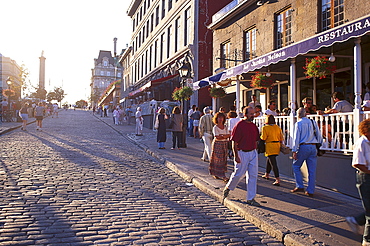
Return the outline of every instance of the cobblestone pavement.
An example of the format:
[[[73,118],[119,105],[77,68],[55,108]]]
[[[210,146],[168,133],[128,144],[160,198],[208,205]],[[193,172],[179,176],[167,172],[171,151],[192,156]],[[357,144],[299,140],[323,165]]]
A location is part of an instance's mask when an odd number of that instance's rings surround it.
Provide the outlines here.
[[[27,133],[18,129],[0,137],[1,152],[0,175],[0,245],[189,245],[282,245],[281,243],[207,196],[190,184],[185,183],[181,178],[141,150],[135,145],[94,117],[82,111],[63,111],[57,119],[45,118],[43,131],[37,131],[35,124],[29,125]]]

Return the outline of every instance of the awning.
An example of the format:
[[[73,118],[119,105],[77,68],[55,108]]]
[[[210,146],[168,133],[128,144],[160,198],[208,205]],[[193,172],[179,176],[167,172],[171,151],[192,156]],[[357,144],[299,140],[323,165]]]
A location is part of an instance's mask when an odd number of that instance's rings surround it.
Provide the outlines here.
[[[204,86],[210,85],[220,81],[258,69],[265,67],[271,64],[275,64],[279,62],[284,61],[290,58],[293,58],[299,55],[306,54],[311,51],[317,50],[323,47],[327,47],[337,43],[344,42],[352,38],[358,37],[362,36],[370,31],[370,15],[367,16],[337,27],[318,34],[309,38],[282,48],[271,52],[228,69],[218,74],[193,83],[193,89],[196,90]]]
[[[150,81],[138,89],[129,93],[128,96],[130,97],[135,95],[151,87],[156,86],[162,83],[171,79],[179,76],[179,74],[174,74],[176,75],[172,75],[168,76],[158,79]]]

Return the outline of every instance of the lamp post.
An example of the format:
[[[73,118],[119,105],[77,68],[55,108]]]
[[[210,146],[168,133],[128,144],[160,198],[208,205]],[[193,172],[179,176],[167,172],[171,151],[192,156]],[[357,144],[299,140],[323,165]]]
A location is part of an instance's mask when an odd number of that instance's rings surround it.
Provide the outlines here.
[[[182,133],[181,144],[180,144],[182,148],[186,148],[187,146],[186,142],[187,130],[188,119],[187,110],[187,100],[183,100],[185,99],[181,100],[181,105],[183,117],[183,128]],[[181,83],[182,89],[185,85],[186,87],[186,82],[187,78],[189,78],[190,71],[190,67],[185,63],[179,68],[179,73],[181,77]]]

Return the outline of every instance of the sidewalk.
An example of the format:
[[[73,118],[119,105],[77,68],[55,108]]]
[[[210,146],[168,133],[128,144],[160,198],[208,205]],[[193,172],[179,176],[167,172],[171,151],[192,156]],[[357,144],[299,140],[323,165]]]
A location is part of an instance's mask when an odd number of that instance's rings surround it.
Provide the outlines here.
[[[258,179],[258,193],[256,200],[261,202],[262,207],[252,207],[246,204],[245,200],[246,194],[246,184],[241,181],[237,189],[230,192],[229,198],[225,200],[224,205],[271,235],[284,242],[285,245],[338,245],[348,246],[361,244],[362,237],[351,232],[345,221],[345,216],[354,215],[362,211],[361,203],[359,199],[354,198],[322,188],[317,187],[314,198],[290,193],[291,189],[295,187],[295,180],[282,176],[282,186],[276,187],[272,185],[273,180]],[[225,185],[222,181],[213,179],[208,173],[208,164],[200,160],[204,146],[199,139],[187,138],[187,147],[180,150],[171,150],[172,144],[172,137],[170,131],[167,136],[166,149],[162,150],[158,149],[156,138],[156,132],[150,129],[144,128],[142,136],[135,136],[134,131],[134,125],[113,125],[112,117],[104,118],[97,117],[116,130],[121,134],[127,137],[148,153],[162,162],[168,167],[182,177],[186,182],[191,183],[201,190],[222,203],[222,192]],[[233,164],[230,160],[227,177],[233,170]],[[264,173],[264,169],[260,168],[259,178]]]
[[[342,246],[361,245],[362,237],[351,232],[345,221],[346,216],[357,214],[363,210],[359,199],[354,198],[329,190],[317,187],[314,198],[288,192],[294,187],[294,180],[282,176],[282,185],[278,187],[272,185],[273,180],[258,179],[258,188],[256,200],[261,203],[262,207],[254,207],[247,205],[245,201],[246,191],[245,182],[241,181],[236,190],[230,192],[229,198],[225,199],[224,205],[257,226],[264,231],[282,241],[286,245],[329,245]],[[171,150],[172,138],[170,131],[167,136],[166,149],[159,150],[156,141],[156,132],[144,127],[143,136],[135,136],[134,131],[134,125],[114,125],[112,117],[102,118],[96,115],[96,118],[102,121],[132,142],[160,161],[183,178],[186,182],[195,186],[218,201],[222,202],[222,193],[225,183],[220,180],[213,179],[208,173],[208,164],[200,160],[203,150],[203,144],[197,139],[187,137],[187,147],[180,150]],[[2,123],[0,135],[5,131],[11,130],[15,127],[20,127],[21,123],[15,123],[11,127],[11,123]],[[227,176],[233,171],[233,165],[230,160]],[[259,178],[264,173],[264,169],[260,168]],[[83,112],[92,115],[89,111]]]

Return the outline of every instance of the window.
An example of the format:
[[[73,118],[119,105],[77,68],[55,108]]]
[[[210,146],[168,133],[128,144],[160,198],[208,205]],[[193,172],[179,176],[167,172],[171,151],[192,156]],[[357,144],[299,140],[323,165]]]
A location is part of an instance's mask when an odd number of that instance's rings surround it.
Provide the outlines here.
[[[230,41],[228,41],[222,44],[221,43],[220,52],[220,67],[225,68],[230,68],[231,66],[231,61],[229,60],[230,50]]]
[[[111,76],[109,71],[107,71],[107,76]]]
[[[143,26],[143,34],[142,38],[143,44],[145,40],[146,28],[147,27]]]
[[[172,31],[171,33],[172,26],[169,26],[167,30],[167,58],[171,57],[170,56],[171,50],[171,41]]]
[[[165,0],[162,0],[162,17],[161,15],[162,19],[165,17],[165,10],[166,12],[165,5]]]
[[[138,35],[138,47],[137,48],[139,49],[141,45],[141,35],[142,37],[141,30]]]
[[[106,60],[103,61],[103,66],[106,66],[104,67],[108,66],[108,61]]]
[[[102,76],[104,76],[104,71],[101,71],[100,74]]]
[[[154,14],[153,12],[150,18],[150,32],[154,31],[153,30],[154,24]]]
[[[276,42],[275,44],[277,49],[284,47],[292,43],[292,29],[291,8],[289,8],[277,14],[275,18],[276,28]]]
[[[152,61],[153,63],[152,58],[153,45],[151,45],[149,49],[149,73],[152,69]]]
[[[117,74],[117,77],[121,78],[119,77],[121,77],[121,73],[119,71]]]
[[[253,59],[255,56],[256,58],[256,28],[254,27],[244,32],[244,41],[245,45],[244,50],[244,61],[247,61]]]
[[[141,22],[143,15],[143,8],[141,6],[140,11],[140,19],[139,19]]]
[[[146,27],[146,39],[149,35],[149,31],[150,27],[149,20],[147,20]]]
[[[148,63],[149,61],[150,64],[150,60],[148,61],[148,51],[147,49],[145,53],[145,59],[146,57],[145,62],[145,69],[144,74],[147,74],[148,72]]]
[[[344,0],[322,0],[321,5],[321,12],[322,18],[321,23],[321,30],[324,31],[335,27],[340,25],[344,23]]]
[[[181,27],[180,24],[180,17],[178,17],[175,21],[175,32],[174,39],[175,37],[174,46],[174,52],[177,52],[178,50],[178,45],[179,35],[180,31],[179,31]]]
[[[131,20],[133,21],[133,32],[135,29],[135,19]]]
[[[172,8],[172,0],[168,0],[168,10],[169,12]]]
[[[156,27],[159,23],[159,6],[157,6],[156,9],[156,20],[155,25]]]
[[[145,16],[146,10],[146,0],[144,0],[143,7],[143,13]]]
[[[185,46],[189,44],[190,42],[190,16],[191,18],[190,13],[190,9],[189,7],[186,11],[185,9],[184,22],[184,44]]]
[[[155,69],[157,65],[158,53],[158,40],[156,40],[154,44],[154,69]]]
[[[164,52],[164,47],[165,37],[165,33],[162,33],[162,34],[160,38],[160,50],[159,59],[159,63],[162,63],[163,62]]]

